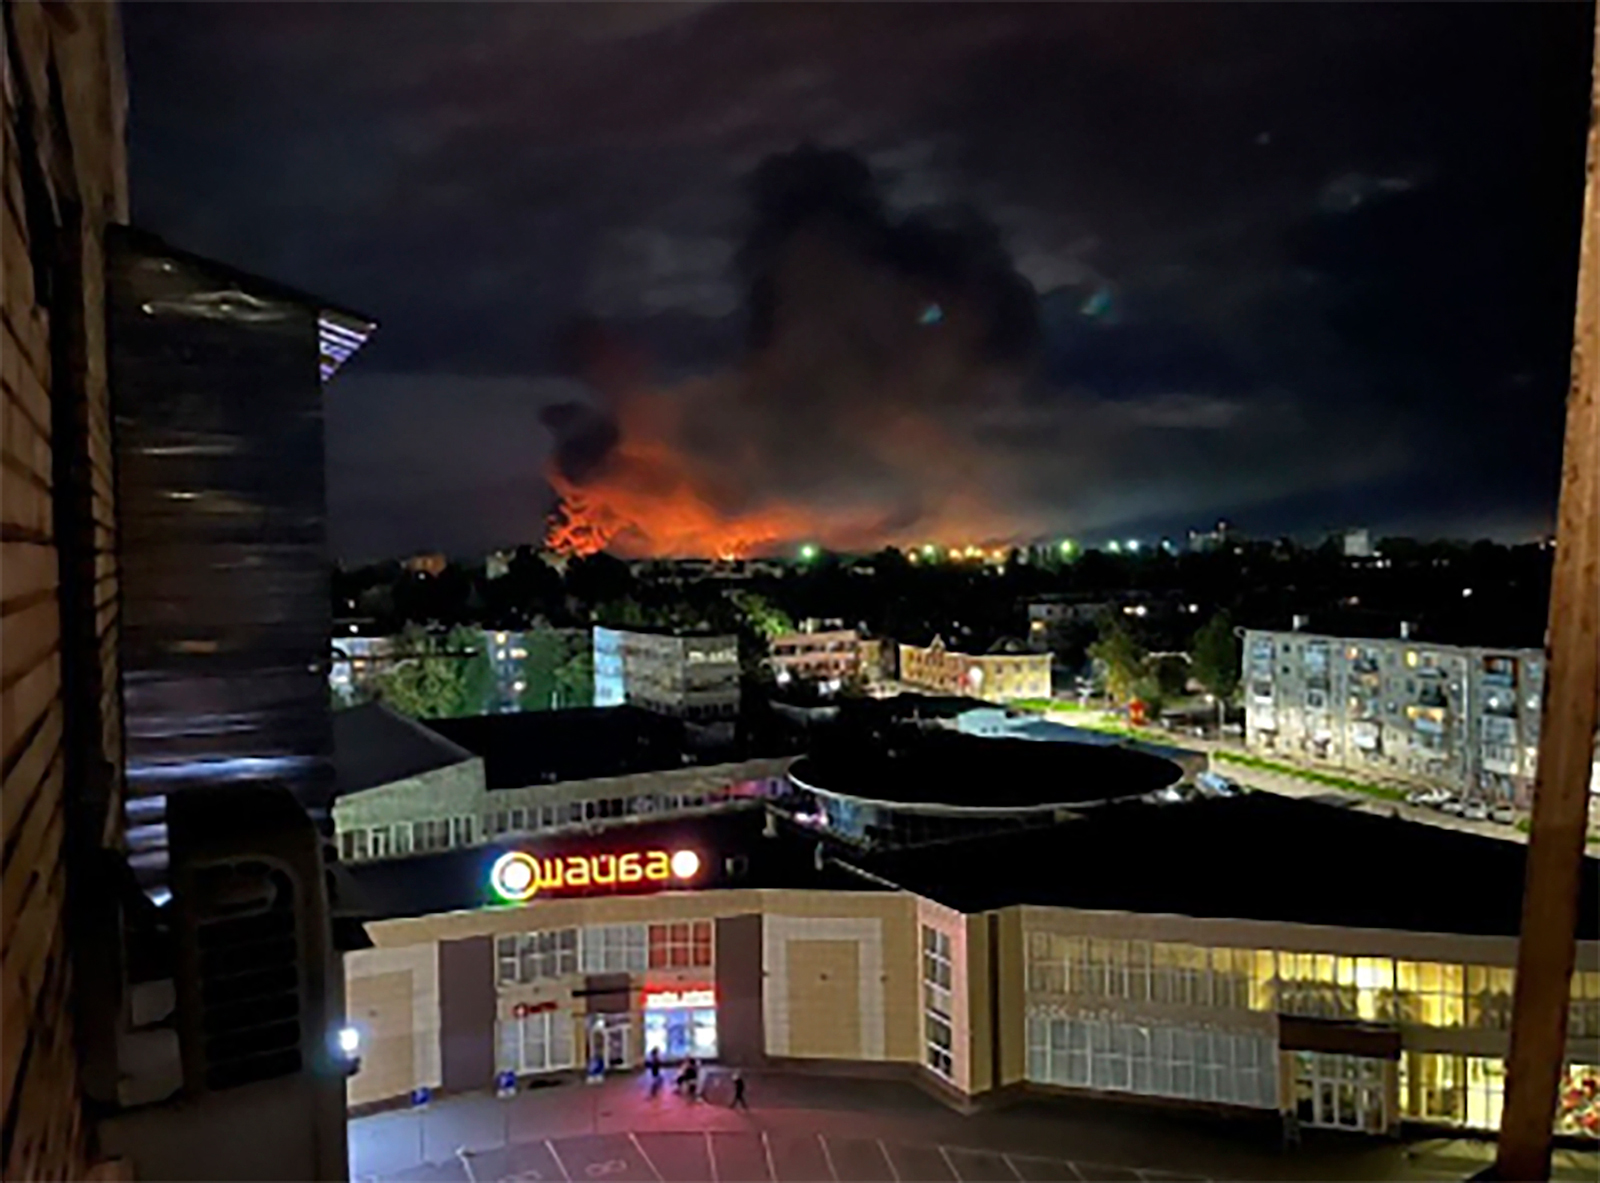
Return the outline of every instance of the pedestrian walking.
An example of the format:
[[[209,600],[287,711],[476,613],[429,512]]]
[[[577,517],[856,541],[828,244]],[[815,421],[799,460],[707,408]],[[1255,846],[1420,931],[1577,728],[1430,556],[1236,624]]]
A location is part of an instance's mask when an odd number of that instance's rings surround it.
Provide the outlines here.
[[[647,1057],[647,1067],[650,1078],[650,1093],[653,1098],[658,1095],[662,1083],[661,1074],[661,1064],[659,1050],[651,1047]]]
[[[749,1108],[746,1096],[746,1084],[741,1072],[736,1070],[732,1075],[733,1091],[733,1097],[729,1108]]]

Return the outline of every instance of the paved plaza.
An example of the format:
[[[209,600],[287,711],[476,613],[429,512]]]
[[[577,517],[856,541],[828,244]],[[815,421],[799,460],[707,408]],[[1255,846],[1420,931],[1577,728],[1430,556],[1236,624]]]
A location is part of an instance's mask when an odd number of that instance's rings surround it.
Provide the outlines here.
[[[568,1082],[527,1089],[505,1100],[486,1093],[443,1097],[421,1110],[397,1110],[351,1120],[350,1177],[356,1183],[918,1183],[1268,1179],[1459,1180],[1470,1177],[1492,1157],[1492,1144],[1464,1139],[1378,1140],[1310,1129],[1299,1148],[1283,1150],[1275,1121],[1236,1120],[1097,1099],[1038,1099],[967,1117],[953,1112],[908,1083],[775,1073],[749,1073],[749,1111],[730,1110],[727,1080],[713,1076],[707,1101],[692,1102],[666,1089],[653,1098],[643,1078],[619,1075],[599,1085]],[[1559,1151],[1556,1179],[1594,1180],[1600,1163],[1592,1152]]]

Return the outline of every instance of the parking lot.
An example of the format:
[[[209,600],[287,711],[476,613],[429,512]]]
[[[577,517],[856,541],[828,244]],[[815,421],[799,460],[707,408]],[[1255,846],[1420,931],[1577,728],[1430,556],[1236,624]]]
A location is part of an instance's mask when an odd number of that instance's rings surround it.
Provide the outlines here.
[[[698,1104],[668,1093],[655,1098],[636,1076],[620,1076],[593,1087],[575,1081],[523,1091],[506,1100],[487,1093],[445,1097],[420,1110],[399,1110],[353,1119],[350,1124],[350,1178],[358,1183],[691,1183],[934,1183],[1239,1179],[1463,1179],[1488,1164],[1492,1144],[1462,1140],[1380,1140],[1309,1130],[1301,1146],[1285,1152],[1269,1114],[1257,1121],[1088,1099],[1031,1099],[1004,1109],[963,1117],[907,1083],[778,1073],[750,1074],[751,1110],[730,1110],[723,1089]],[[1597,1167],[1593,1153],[1562,1152],[1555,1177],[1593,1180]]]

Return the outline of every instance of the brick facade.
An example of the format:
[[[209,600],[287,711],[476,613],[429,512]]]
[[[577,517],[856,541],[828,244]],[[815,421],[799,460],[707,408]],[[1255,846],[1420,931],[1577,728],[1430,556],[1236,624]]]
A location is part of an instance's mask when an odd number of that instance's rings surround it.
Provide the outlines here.
[[[0,205],[0,265],[3,269],[0,352],[0,481],[0,742],[3,746],[3,799],[0,803],[0,986],[4,1028],[0,1032],[0,1178],[81,1178],[88,1170],[66,924],[69,834],[84,832],[90,845],[115,839],[121,742],[117,670],[117,608],[110,411],[106,383],[101,244],[105,223],[126,220],[125,99],[117,11],[108,5],[19,1],[4,6],[4,197]]]

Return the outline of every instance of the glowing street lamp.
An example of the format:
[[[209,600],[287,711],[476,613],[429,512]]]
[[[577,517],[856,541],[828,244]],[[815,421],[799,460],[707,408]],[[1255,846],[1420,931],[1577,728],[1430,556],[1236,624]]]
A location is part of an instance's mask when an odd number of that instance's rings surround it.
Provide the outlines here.
[[[806,543],[799,548],[799,556],[802,561],[807,562],[812,561],[818,557],[819,551],[818,547],[814,544]]]

